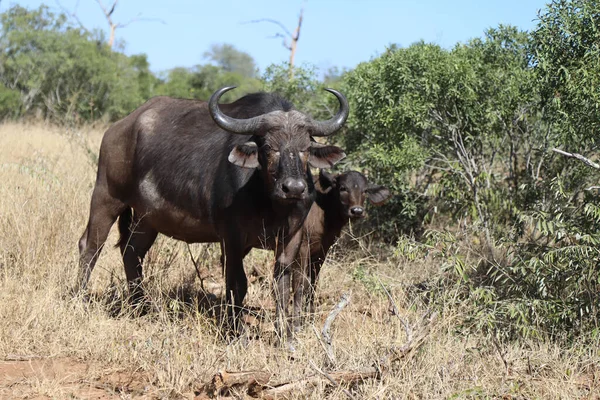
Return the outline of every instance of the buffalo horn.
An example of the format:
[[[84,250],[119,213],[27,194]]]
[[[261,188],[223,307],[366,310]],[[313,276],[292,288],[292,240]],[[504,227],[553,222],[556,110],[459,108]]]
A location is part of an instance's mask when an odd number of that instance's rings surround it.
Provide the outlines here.
[[[313,131],[312,136],[328,136],[339,130],[343,125],[348,117],[349,113],[349,105],[347,99],[339,92],[329,88],[324,89],[336,96],[340,104],[340,108],[336,115],[332,118],[328,120],[324,121],[313,121]]]
[[[259,134],[263,127],[264,123],[264,118],[261,116],[245,119],[238,119],[227,116],[220,111],[218,103],[221,96],[228,91],[237,88],[234,86],[229,87],[224,87],[216,91],[209,100],[208,105],[210,115],[216,124],[221,128],[229,132],[239,134]]]

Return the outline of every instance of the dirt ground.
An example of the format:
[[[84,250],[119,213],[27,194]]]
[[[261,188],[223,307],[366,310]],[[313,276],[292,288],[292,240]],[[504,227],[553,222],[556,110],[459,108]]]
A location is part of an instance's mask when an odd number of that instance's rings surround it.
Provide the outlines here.
[[[98,365],[68,358],[33,358],[29,359],[25,356],[12,355],[5,361],[0,361],[0,398],[5,399],[21,398],[34,399],[59,398],[104,400],[128,398],[141,398],[147,396],[148,380],[143,373],[116,369],[105,369]],[[45,387],[44,391],[50,395],[39,395],[40,387]]]

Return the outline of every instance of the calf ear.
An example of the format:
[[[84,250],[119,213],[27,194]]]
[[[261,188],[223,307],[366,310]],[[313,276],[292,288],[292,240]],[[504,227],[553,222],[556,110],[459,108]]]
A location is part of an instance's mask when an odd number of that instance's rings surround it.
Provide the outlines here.
[[[228,157],[228,161],[237,166],[245,168],[259,168],[258,155],[258,145],[254,142],[247,142],[241,145],[237,145],[233,148]]]
[[[336,146],[324,145],[316,142],[312,142],[310,148],[308,161],[310,165],[314,168],[329,168],[333,166],[342,159],[346,157],[346,155],[342,149]]]
[[[368,195],[370,201],[375,205],[380,205],[384,203],[390,196],[390,190],[383,186],[370,184],[366,191]]]
[[[319,183],[321,190],[323,193],[327,193],[333,189],[336,185],[336,180],[337,176],[334,176],[331,174],[322,169],[319,172]]]

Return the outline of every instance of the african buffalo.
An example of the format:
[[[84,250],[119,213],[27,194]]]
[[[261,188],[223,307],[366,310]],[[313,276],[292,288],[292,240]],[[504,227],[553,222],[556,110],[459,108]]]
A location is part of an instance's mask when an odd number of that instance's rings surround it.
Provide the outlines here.
[[[297,331],[300,327],[300,316],[302,307],[305,299],[310,313],[314,313],[314,295],[319,273],[322,265],[330,248],[338,239],[343,228],[351,220],[358,220],[365,217],[364,204],[367,198],[375,205],[381,205],[389,198],[390,192],[386,187],[369,183],[364,175],[356,171],[349,171],[334,176],[321,169],[316,184],[317,196],[302,227],[302,236],[300,248],[294,264],[290,267],[292,272],[293,310],[293,325]],[[253,246],[245,249],[244,256],[251,250]],[[257,248],[270,248],[268,243]],[[223,264],[223,255],[220,262]],[[284,307],[289,306],[285,302]]]
[[[334,117],[325,121],[317,121],[295,109],[290,102],[274,94],[262,93],[249,94],[232,103],[219,105],[219,97],[235,87],[225,87],[215,92],[208,102],[156,96],[110,127],[104,135],[101,146],[95,187],[92,195],[89,222],[79,242],[80,260],[79,290],[85,289],[94,266],[112,225],[119,217],[120,247],[128,282],[135,293],[139,294],[143,259],[159,233],[187,242],[221,242],[224,249],[226,290],[230,314],[235,320],[247,291],[247,280],[243,268],[244,249],[266,243],[276,250],[275,286],[278,320],[289,300],[290,266],[297,254],[301,240],[301,228],[316,195],[309,165],[316,168],[329,168],[346,156],[340,147],[318,144],[312,137],[331,135],[342,127],[349,113],[349,106],[344,96],[335,90],[325,89],[337,97],[341,107]]]
[[[303,302],[303,294],[306,289],[306,301],[310,313],[314,313],[314,296],[319,273],[322,265],[330,248],[338,239],[343,228],[350,221],[365,218],[364,202],[368,198],[373,205],[381,205],[389,198],[390,192],[386,187],[369,183],[364,175],[356,171],[348,171],[334,176],[321,169],[318,180],[317,196],[303,225],[303,237],[298,257],[301,268],[293,270],[294,311],[293,315],[296,329],[300,320],[300,314]]]

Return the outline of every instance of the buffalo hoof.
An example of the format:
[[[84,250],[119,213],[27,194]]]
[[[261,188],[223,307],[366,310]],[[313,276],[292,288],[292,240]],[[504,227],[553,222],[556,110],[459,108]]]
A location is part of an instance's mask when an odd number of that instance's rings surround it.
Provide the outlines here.
[[[80,301],[83,303],[88,304],[93,300],[88,290],[82,289],[78,286],[74,286],[67,290],[63,298],[75,301]]]
[[[142,317],[150,313],[152,308],[151,303],[149,299],[145,294],[143,288],[139,285],[134,286],[136,287],[130,286],[129,296],[127,299],[128,311],[130,311],[132,316],[137,317]]]

